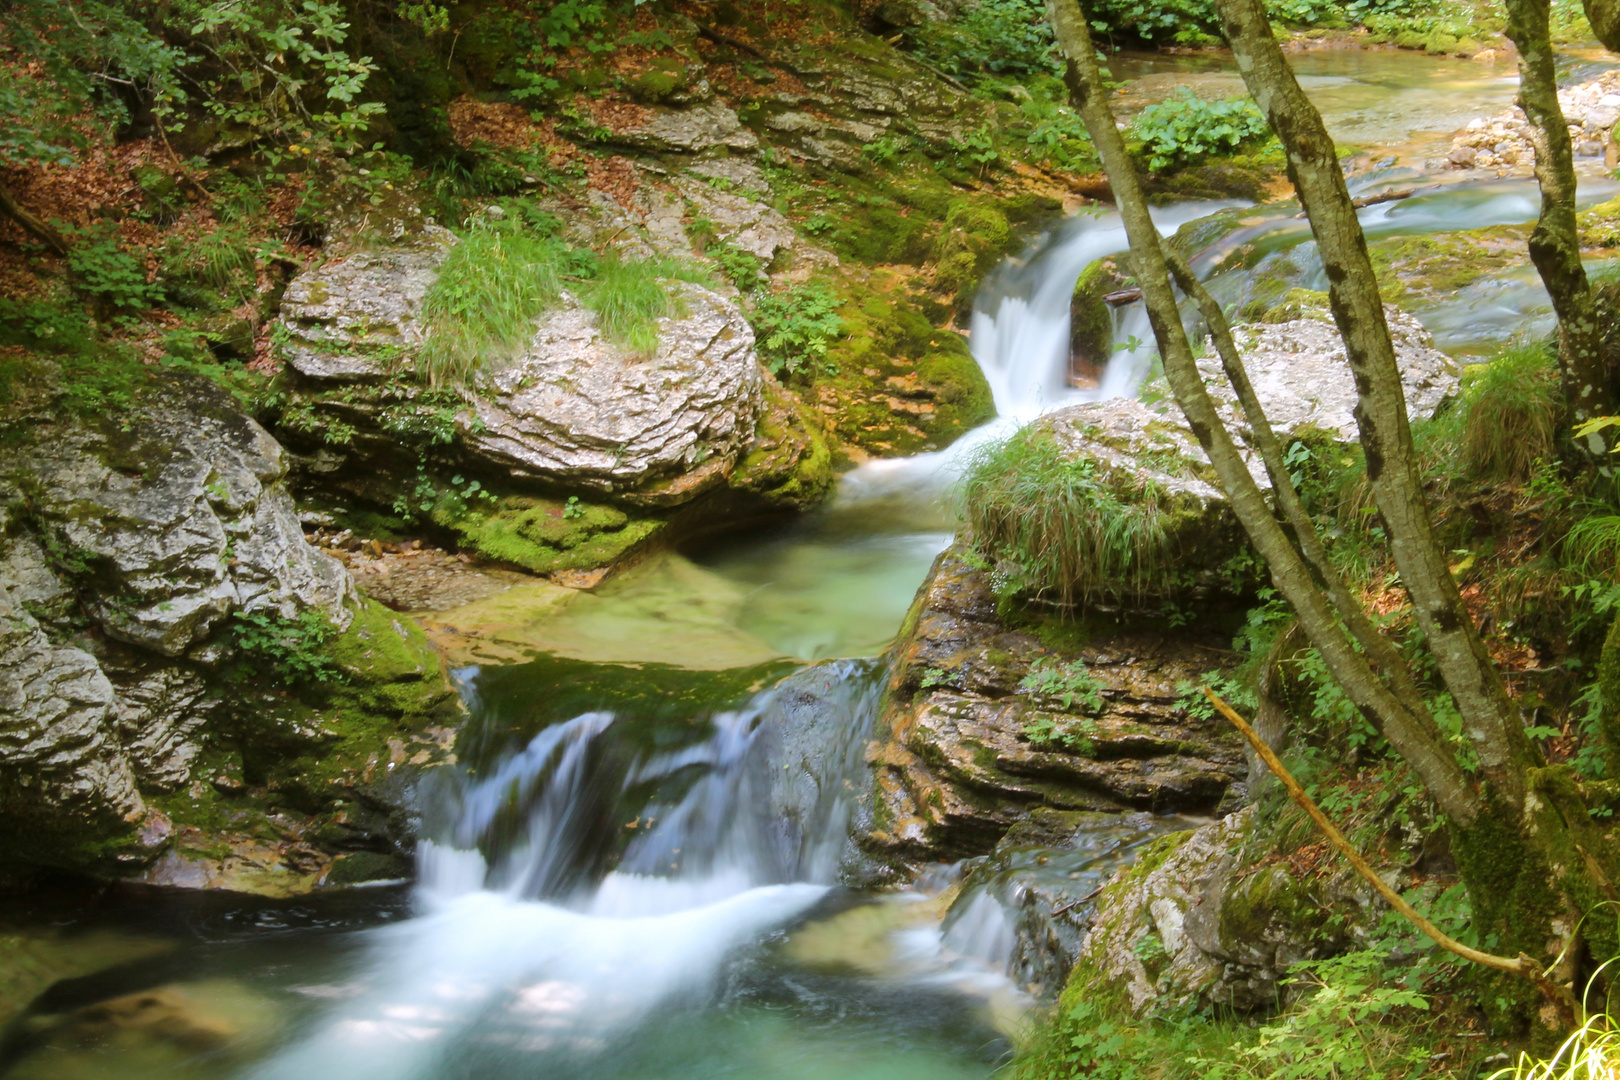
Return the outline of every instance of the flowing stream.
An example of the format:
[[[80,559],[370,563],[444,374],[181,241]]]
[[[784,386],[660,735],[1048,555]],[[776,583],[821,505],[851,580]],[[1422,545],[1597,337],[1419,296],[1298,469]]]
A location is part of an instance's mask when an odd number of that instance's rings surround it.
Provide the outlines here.
[[[992,387],[1000,417],[945,451],[855,468],[826,509],[789,528],[650,562],[555,615],[550,656],[457,673],[472,717],[458,744],[459,761],[425,789],[420,881],[281,902],[219,897],[36,897],[6,916],[44,936],[65,925],[127,963],[56,987],[0,1045],[0,1074],[17,1077],[186,1077],[312,1080],[703,1077],[840,1078],[984,1078],[1006,1059],[1026,1000],[1006,973],[1012,932],[995,882],[943,917],[952,892],[946,871],[908,892],[868,893],[839,885],[861,860],[850,841],[883,672],[878,659],[954,523],[947,491],[972,453],[1043,412],[1078,400],[1134,393],[1154,364],[1140,304],[1120,307],[1101,385],[1084,391],[1069,385],[1069,301],[1081,269],[1126,245],[1116,214],[1059,222],[986,281],[972,318],[971,346]],[[1401,53],[1325,53],[1300,58],[1301,71],[1337,134],[1361,145],[1432,149],[1437,136],[1512,96],[1510,72]],[[1164,233],[1224,214],[1194,262],[1224,302],[1242,302],[1260,271],[1319,288],[1321,273],[1306,226],[1289,209],[1226,203],[1182,203],[1157,212]],[[1531,272],[1513,270],[1414,312],[1460,357],[1546,322],[1546,302]],[[1367,232],[1425,234],[1533,219],[1536,191],[1526,182],[1472,181],[1362,211]],[[155,986],[184,1020],[86,1036],[63,1019],[84,1003]],[[1174,85],[1234,78],[1218,61],[1143,59],[1116,63],[1135,108]],[[1160,826],[1133,820],[1043,872],[1100,880],[1132,842]],[[1396,162],[1357,174],[1358,191],[1440,181]],[[1256,252],[1239,270],[1216,270],[1220,257],[1244,244]],[[172,1032],[211,1026],[219,1039],[188,1041]]]

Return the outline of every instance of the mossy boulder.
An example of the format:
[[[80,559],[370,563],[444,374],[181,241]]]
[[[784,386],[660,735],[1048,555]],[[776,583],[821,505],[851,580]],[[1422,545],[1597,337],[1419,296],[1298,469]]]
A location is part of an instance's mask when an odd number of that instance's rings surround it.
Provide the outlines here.
[[[806,510],[821,502],[833,487],[832,455],[814,414],[775,380],[765,383],[765,403],[753,443],[729,480],[733,490],[753,494],[771,508]]]
[[[844,282],[841,292],[848,298],[839,311],[844,335],[830,345],[825,366],[811,376],[802,393],[809,405],[823,416],[835,441],[835,455],[842,444],[876,456],[903,456],[943,447],[995,415],[991,391],[965,340],[953,331],[936,327],[919,309],[918,300],[907,290],[903,276],[895,272],[874,272],[866,282]]]
[[[1071,356],[1075,358],[1076,365],[1098,378],[1112,356],[1113,334],[1113,309],[1104,297],[1128,287],[1132,279],[1126,265],[1126,257],[1106,257],[1089,264],[1078,277],[1071,304]]]
[[[597,502],[585,503],[577,497],[566,498],[529,495],[508,495],[487,508],[481,505],[440,514],[439,523],[451,529],[464,547],[484,557],[536,573],[593,569],[621,562],[664,530],[667,519]]]

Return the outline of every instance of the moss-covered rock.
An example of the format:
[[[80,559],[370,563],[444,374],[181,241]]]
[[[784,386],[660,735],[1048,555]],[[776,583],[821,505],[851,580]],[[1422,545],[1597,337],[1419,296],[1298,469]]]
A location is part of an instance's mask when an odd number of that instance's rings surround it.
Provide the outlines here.
[[[768,381],[765,390],[765,403],[753,443],[729,480],[734,490],[755,495],[771,508],[802,510],[811,508],[825,498],[834,481],[830,451],[814,415],[777,382]]]
[[[845,333],[830,345],[826,362],[801,392],[813,409],[820,412],[835,440],[835,455],[843,444],[876,456],[902,456],[942,447],[995,415],[990,388],[963,338],[951,330],[937,328],[919,309],[919,303],[897,271],[878,271],[865,282],[845,282],[842,291],[848,299],[839,312]]]
[[[550,498],[532,495],[510,495],[495,502],[489,509],[479,506],[440,513],[439,522],[452,530],[464,547],[486,558],[537,573],[602,568],[622,561],[666,528],[666,519],[656,516],[633,517],[625,509],[602,503],[584,503],[578,497]]]

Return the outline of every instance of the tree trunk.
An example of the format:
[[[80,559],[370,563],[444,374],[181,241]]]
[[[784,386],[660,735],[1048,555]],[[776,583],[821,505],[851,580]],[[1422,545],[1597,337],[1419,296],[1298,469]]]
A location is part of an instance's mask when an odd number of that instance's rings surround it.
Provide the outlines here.
[[[1288,171],[1311,223],[1329,283],[1330,302],[1359,392],[1356,414],[1372,492],[1387,527],[1391,551],[1440,674],[1457,707],[1485,778],[1504,801],[1518,807],[1525,797],[1523,766],[1539,761],[1450,574],[1445,554],[1434,534],[1412,444],[1402,384],[1376,279],[1333,143],[1315,109],[1306,98],[1273,35],[1260,0],[1216,0],[1219,17],[1246,84],[1287,151]]]
[[[1445,813],[1461,822],[1473,821],[1480,803],[1430,715],[1410,710],[1374,673],[1343,632],[1338,614],[1276,518],[1208,396],[1182,324],[1161,239],[1149,215],[1146,197],[1110,110],[1086,24],[1075,0],[1048,0],[1048,9],[1058,41],[1069,59],[1065,80],[1111,180],[1127,232],[1133,260],[1169,382],[1196,438],[1209,456],[1237,516],[1268,567],[1279,590],[1294,609],[1303,629],[1347,694],[1416,771]]]
[[[1541,214],[1529,240],[1530,255],[1552,300],[1559,325],[1559,359],[1564,395],[1575,423],[1614,412],[1614,402],[1605,373],[1601,350],[1602,333],[1580,253],[1575,214],[1576,182],[1571,141],[1558,98],[1554,52],[1550,43],[1549,0],[1507,0],[1508,32],[1520,54],[1521,87],[1517,99],[1532,127],[1531,140],[1536,154],[1535,171],[1541,194]],[[1592,453],[1602,454],[1606,448],[1596,435]]]
[[[1620,52],[1620,0],[1584,0],[1584,10],[1595,36],[1604,47],[1613,52]]]

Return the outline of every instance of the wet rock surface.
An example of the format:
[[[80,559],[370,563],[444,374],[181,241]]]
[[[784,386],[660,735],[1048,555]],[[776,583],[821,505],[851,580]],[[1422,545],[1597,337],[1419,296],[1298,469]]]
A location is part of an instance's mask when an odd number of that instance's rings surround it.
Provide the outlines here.
[[[874,772],[873,821],[861,840],[868,850],[902,864],[983,855],[1034,809],[1196,811],[1217,807],[1247,768],[1238,738],[1218,722],[1193,719],[1180,706],[1181,684],[1200,678],[1216,658],[1191,631],[1173,638],[1152,630],[1102,629],[1070,656],[1059,657],[1029,630],[1010,626],[999,617],[988,577],[952,549],[939,557],[915,604],[910,628],[897,647],[886,707],[868,758]],[[1078,658],[1100,685],[1102,707],[1091,711],[1035,692],[1022,682],[1034,665]],[[1055,728],[1084,733],[1070,747],[1031,735]]]
[[[1184,824],[1184,819],[1147,815],[1058,810],[1042,806],[1011,828],[989,856],[969,862],[960,891],[943,921],[947,945],[968,955],[1005,958],[1007,975],[1036,998],[1052,998],[1062,989],[1093,921],[1096,899],[1111,876],[1151,839]]]

